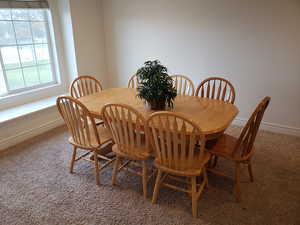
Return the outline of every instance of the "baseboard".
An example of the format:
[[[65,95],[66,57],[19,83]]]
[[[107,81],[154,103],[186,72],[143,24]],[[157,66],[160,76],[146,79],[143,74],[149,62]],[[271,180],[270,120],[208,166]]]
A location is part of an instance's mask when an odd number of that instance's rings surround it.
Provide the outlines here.
[[[11,136],[2,140],[0,140],[0,151],[17,144],[30,138],[38,135],[57,127],[62,125],[63,124],[63,120],[60,118],[59,118],[52,121],[50,121],[39,126],[31,129],[26,130],[17,134],[13,136]]]
[[[59,126],[63,125],[64,121],[60,118],[55,120],[45,123],[40,126],[24,131],[13,136],[7,138],[0,141],[0,151],[12,146],[13,146],[25,140],[43,133]],[[281,133],[291,135],[300,136],[300,128],[286,126],[262,121],[260,129],[269,131],[277,133]],[[234,125],[243,126],[246,124],[247,120],[242,118],[236,118],[233,122]]]
[[[289,135],[300,136],[300,128],[287,126],[273,123],[266,122],[262,121],[261,124],[260,129],[277,133],[287,134]],[[248,120],[246,119],[240,118],[236,118],[233,122],[234,125],[243,126],[245,125]]]

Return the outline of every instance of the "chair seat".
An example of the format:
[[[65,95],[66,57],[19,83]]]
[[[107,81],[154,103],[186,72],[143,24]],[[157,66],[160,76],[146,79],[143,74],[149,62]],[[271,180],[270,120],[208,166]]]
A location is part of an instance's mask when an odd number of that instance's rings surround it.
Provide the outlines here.
[[[141,147],[137,148],[139,149],[135,149],[131,152],[133,153],[129,153],[122,151],[120,151],[117,144],[114,144],[112,148],[112,151],[118,155],[122,157],[129,158],[127,159],[134,160],[145,160],[149,158],[150,157],[150,153],[149,153],[148,149],[144,143]]]
[[[110,133],[109,129],[106,128],[102,126],[97,126],[97,128],[100,140],[100,146],[95,136],[93,134],[91,137],[91,144],[93,148],[100,148],[101,146],[102,145],[108,142],[112,141],[112,137]],[[80,147],[86,148],[88,146],[83,146],[75,142],[72,137],[69,137],[69,142],[74,145]]]
[[[187,167],[190,169],[182,170],[178,170],[163,166],[159,162],[157,158],[154,163],[157,168],[169,173],[181,176],[195,176],[200,175],[203,167],[207,164],[210,159],[211,155],[209,152],[205,152],[203,157],[200,160],[198,156],[199,155],[195,155],[194,159],[191,164],[187,165],[183,165],[187,163],[188,162],[182,162],[182,165],[179,165],[179,167]]]
[[[218,140],[216,144],[212,146],[209,150],[209,152],[215,155],[223,157],[231,160],[235,160],[232,154],[234,150],[234,146],[235,147],[238,140],[237,138],[227,134],[223,134]]]

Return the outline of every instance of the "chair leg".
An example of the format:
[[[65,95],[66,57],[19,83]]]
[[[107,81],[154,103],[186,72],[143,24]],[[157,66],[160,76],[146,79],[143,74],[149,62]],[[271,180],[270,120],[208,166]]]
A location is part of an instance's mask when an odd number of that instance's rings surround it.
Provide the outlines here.
[[[192,184],[190,182],[190,177],[185,177],[185,180],[187,184],[187,188],[190,192],[187,193],[189,197],[192,197],[192,191],[191,193],[192,189]]]
[[[96,182],[97,185],[100,185],[99,169],[99,166],[97,153],[98,152],[94,151],[94,158],[95,168]]]
[[[192,188],[192,211],[193,217],[197,217],[197,208],[198,210],[197,203],[197,189],[196,176],[194,176],[191,178]]]
[[[240,202],[241,198],[240,182],[240,163],[237,162],[236,164],[235,173],[235,189],[236,201],[239,202]]]
[[[71,163],[70,168],[70,173],[73,173],[73,170],[76,157],[77,149],[77,147],[75,146],[73,146],[73,151]]]
[[[161,177],[162,175],[162,171],[158,169],[158,173],[156,179],[154,190],[152,199],[152,203],[156,203],[159,191]]]
[[[253,182],[254,182],[253,174],[251,162],[249,159],[248,166],[248,170],[250,178],[250,181]]]
[[[209,186],[207,172],[205,166],[203,169],[203,176],[205,184],[205,187],[208,188]]]
[[[122,166],[123,164],[123,158],[119,158],[119,163],[118,161],[119,166]],[[119,167],[118,170],[119,172]]]
[[[215,168],[217,166],[218,156],[214,156],[214,159],[213,163],[212,168]]]
[[[112,185],[115,185],[116,184],[116,180],[119,167],[119,162],[120,164],[121,158],[118,156],[116,156],[115,164],[114,166],[112,178]]]
[[[144,161],[142,161],[142,168],[143,166],[142,174],[143,190],[144,199],[145,198],[147,198],[147,169],[146,162]]]
[[[212,156],[208,162],[207,166],[208,168],[212,168],[212,162],[213,158]]]

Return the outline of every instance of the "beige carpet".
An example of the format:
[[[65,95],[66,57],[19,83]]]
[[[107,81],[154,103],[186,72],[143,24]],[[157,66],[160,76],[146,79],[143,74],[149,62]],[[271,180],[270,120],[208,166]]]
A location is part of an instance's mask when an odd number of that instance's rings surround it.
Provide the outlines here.
[[[121,173],[118,180],[119,185],[115,187],[110,186],[111,176],[111,167],[107,168],[101,176],[102,185],[98,187],[95,183],[92,165],[85,161],[78,164],[75,168],[76,174],[69,174],[68,169],[71,153],[71,148],[67,142],[67,133],[65,128],[61,127],[12,148],[0,154],[0,224],[6,225],[21,224],[47,224],[56,225],[79,224],[91,225],[96,224],[188,224],[226,224],[239,225],[243,224],[272,225],[300,225],[300,138],[296,137],[263,132],[259,133],[256,142],[256,153],[253,159],[255,182],[250,184],[246,171],[243,173],[242,192],[242,203],[236,203],[232,194],[233,182],[230,180],[211,175],[209,178],[210,186],[200,199],[198,208],[199,218],[193,219],[191,213],[191,200],[186,194],[174,191],[167,188],[162,188],[158,200],[158,204],[151,204],[150,199],[144,200],[142,196],[142,186],[139,178],[125,172]],[[218,166],[227,170],[233,171],[230,163],[221,160]],[[232,127],[227,131],[235,136],[239,133],[239,127]],[[153,179],[149,185],[151,193],[153,188]]]

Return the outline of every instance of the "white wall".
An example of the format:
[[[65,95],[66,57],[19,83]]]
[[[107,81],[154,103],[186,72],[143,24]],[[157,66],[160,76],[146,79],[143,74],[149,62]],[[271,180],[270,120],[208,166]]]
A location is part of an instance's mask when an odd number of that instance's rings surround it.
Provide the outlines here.
[[[110,78],[110,87],[126,86],[128,78],[148,59],[158,59],[169,68],[169,72],[186,74],[197,84],[206,77],[218,75],[229,79],[235,87],[237,95],[236,104],[240,110],[239,119],[247,118],[261,98],[267,95],[272,97],[271,104],[264,118],[265,124],[270,128],[288,130],[292,133],[300,135],[300,10],[300,0],[294,0],[177,0],[103,0],[103,4],[107,67],[107,71]]]
[[[60,116],[56,107],[52,107],[24,116],[20,117],[16,119],[1,123],[0,124],[0,151],[32,137],[52,129],[63,124],[63,121]]]
[[[105,58],[104,37],[103,22],[102,7],[101,0],[70,0],[70,5],[72,21],[77,65],[78,75],[93,75],[100,80],[103,86],[107,86],[105,65]]]
[[[58,21],[59,26],[58,27],[60,30],[61,42],[60,40],[62,50],[64,51],[62,53],[65,60],[61,62],[66,69],[64,74],[63,72],[62,76],[66,78],[67,82],[67,86],[70,86],[69,85],[73,79],[75,79],[78,75],[76,58],[75,51],[75,46],[74,41],[72,21],[70,5],[70,1],[68,0],[51,0],[55,2],[56,2],[57,10],[53,10],[57,12],[56,18]]]
[[[61,23],[64,53],[67,60],[65,63],[68,69],[67,74],[63,75],[68,77],[68,84],[79,75],[92,75],[99,79],[104,86],[106,82],[105,75],[104,39],[102,8],[101,0],[51,0],[54,1],[58,1],[58,9],[59,14],[58,16]]]

